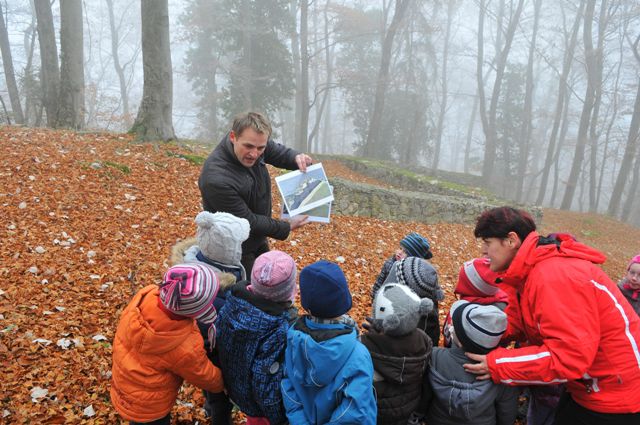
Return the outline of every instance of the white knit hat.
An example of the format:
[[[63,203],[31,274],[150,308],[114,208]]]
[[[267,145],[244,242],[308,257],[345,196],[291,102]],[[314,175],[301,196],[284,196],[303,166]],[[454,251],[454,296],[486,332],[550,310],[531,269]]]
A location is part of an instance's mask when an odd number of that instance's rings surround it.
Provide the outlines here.
[[[228,265],[239,265],[242,257],[242,243],[249,237],[250,227],[249,223],[246,219],[237,217],[228,213],[219,212],[215,213],[204,211],[198,214],[195,219],[197,226],[197,237],[198,245],[203,255],[209,259],[216,262]]]

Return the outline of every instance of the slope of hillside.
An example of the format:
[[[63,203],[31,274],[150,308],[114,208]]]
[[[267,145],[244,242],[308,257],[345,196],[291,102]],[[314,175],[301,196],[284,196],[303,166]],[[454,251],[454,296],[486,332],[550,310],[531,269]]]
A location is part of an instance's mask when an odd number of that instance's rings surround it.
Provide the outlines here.
[[[3,368],[0,383],[0,423],[119,423],[109,400],[111,346],[120,312],[139,288],[159,282],[166,267],[171,244],[195,233],[194,218],[201,206],[196,183],[200,168],[198,158],[173,145],[136,144],[125,134],[82,134],[62,131],[0,127],[0,314],[0,362]],[[480,253],[470,225],[444,223],[433,225],[336,216],[329,225],[314,224],[271,246],[288,252],[297,260],[299,269],[323,257],[342,264],[354,295],[353,317],[360,323],[370,311],[369,290],[384,260],[393,252],[399,239],[412,230],[427,236],[433,244],[434,260],[447,298],[441,311],[444,316],[453,298],[452,292],[460,263]],[[567,230],[611,256],[604,268],[616,279],[623,270],[627,260],[637,249],[638,231],[608,219],[550,210],[544,216],[543,231]],[[204,420],[200,392],[186,384],[173,413],[177,423],[186,424]],[[329,161],[326,174],[371,181]]]

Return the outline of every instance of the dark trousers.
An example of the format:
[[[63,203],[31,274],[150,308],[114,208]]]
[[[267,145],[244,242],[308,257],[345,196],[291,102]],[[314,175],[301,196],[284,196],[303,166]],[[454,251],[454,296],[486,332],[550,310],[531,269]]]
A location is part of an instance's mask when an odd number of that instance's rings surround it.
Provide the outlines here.
[[[170,425],[171,423],[171,418],[170,414],[168,414],[164,417],[150,422],[140,422],[130,421],[130,425]]]
[[[250,280],[251,272],[255,261],[257,257],[266,252],[270,250],[268,242],[266,241],[255,249],[249,252],[243,252],[241,260],[241,263],[245,269],[247,278],[247,280]]]
[[[593,411],[582,406],[576,403],[568,393],[562,395],[559,403],[554,425],[636,425],[640,424],[640,413],[602,413]]]

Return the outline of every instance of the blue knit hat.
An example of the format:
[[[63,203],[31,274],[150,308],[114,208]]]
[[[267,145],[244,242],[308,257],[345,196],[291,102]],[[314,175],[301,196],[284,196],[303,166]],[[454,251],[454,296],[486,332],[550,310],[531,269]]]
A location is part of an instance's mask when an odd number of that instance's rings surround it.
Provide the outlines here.
[[[303,308],[309,312],[312,316],[326,319],[338,317],[348,312],[352,306],[352,299],[344,273],[337,264],[325,260],[321,260],[302,269],[299,280],[301,304]]]
[[[404,248],[408,256],[419,257],[425,259],[430,259],[433,255],[430,250],[430,245],[428,240],[424,237],[417,233],[413,232],[407,235],[400,241],[400,245]]]

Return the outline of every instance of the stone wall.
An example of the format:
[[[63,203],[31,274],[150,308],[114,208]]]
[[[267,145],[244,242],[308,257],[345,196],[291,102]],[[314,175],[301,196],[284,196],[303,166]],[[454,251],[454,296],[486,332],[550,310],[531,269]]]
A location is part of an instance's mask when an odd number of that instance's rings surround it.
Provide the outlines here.
[[[542,208],[530,205],[519,205],[511,201],[500,199],[490,192],[473,184],[478,182],[479,177],[456,173],[456,178],[451,181],[440,175],[434,177],[381,162],[346,157],[324,156],[328,159],[337,160],[358,173],[377,179],[400,189],[388,189],[378,186],[359,183],[329,176],[330,181],[334,188],[335,199],[332,213],[348,215],[373,217],[392,220],[417,221],[426,223],[449,222],[474,224],[477,217],[484,210],[498,206],[507,205],[523,209],[531,213],[538,224],[542,222]]]
[[[440,194],[386,189],[376,186],[353,182],[338,178],[330,178],[330,182],[334,187],[334,195],[335,199],[332,208],[332,213],[344,215],[373,217],[390,220],[413,221],[428,223],[449,222],[473,224],[480,213],[485,210],[502,204],[493,203],[472,197],[452,196],[445,196]],[[541,209],[526,208],[535,216],[537,223],[542,219]]]

